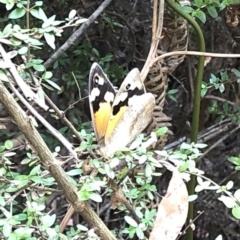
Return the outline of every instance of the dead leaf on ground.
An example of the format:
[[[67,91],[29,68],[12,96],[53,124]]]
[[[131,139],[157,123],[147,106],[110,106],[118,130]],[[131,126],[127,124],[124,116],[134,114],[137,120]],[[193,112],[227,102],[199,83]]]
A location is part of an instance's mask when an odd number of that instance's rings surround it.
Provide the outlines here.
[[[158,207],[158,211],[156,219],[154,223],[154,227],[151,233],[149,240],[175,240],[178,236],[186,220],[188,211],[188,192],[185,184],[179,172],[175,169],[173,172],[172,178],[169,184],[166,195],[163,198],[161,202]]]

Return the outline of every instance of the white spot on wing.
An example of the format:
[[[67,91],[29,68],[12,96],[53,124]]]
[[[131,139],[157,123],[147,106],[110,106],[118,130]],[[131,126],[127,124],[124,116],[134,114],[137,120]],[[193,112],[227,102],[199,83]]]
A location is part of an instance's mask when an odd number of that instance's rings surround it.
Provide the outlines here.
[[[108,103],[113,102],[114,98],[114,94],[111,92],[106,92],[105,97],[104,95],[104,100]]]
[[[128,93],[127,92],[124,92],[120,93],[117,97],[116,99],[115,97],[114,105],[117,105],[121,102],[125,101],[127,99],[128,95]]]
[[[104,78],[103,78],[99,76],[97,77],[99,78],[98,85],[104,85]]]
[[[91,102],[95,101],[96,97],[98,97],[100,94],[100,90],[97,88],[93,88],[90,95],[90,102]]]
[[[146,94],[142,94],[144,95],[137,96],[137,95],[130,98],[129,97],[129,101],[128,102],[129,106],[133,106],[139,103],[139,101],[143,101],[145,100],[141,100],[145,98]]]

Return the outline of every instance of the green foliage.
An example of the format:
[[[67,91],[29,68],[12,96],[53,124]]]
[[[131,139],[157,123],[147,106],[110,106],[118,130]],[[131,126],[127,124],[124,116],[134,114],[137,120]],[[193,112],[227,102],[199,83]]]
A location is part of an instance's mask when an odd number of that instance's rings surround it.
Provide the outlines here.
[[[89,166],[98,169],[98,175],[94,176],[85,175],[83,168],[83,161],[73,164],[67,174],[78,190],[79,200],[100,203],[112,194],[112,190],[108,186],[108,179],[113,179],[118,182],[124,194],[133,205],[140,222],[131,217],[129,211],[124,205],[118,207],[119,213],[123,215],[125,228],[119,230],[124,239],[131,238],[145,239],[144,231],[152,228],[156,214],[156,209],[152,207],[157,190],[153,180],[160,175],[159,169],[168,166],[169,162],[176,165],[187,181],[192,173],[198,176],[198,184],[196,188],[196,195],[190,196],[192,201],[196,200],[198,192],[205,190],[214,191],[222,196],[218,198],[232,211],[233,217],[240,219],[240,210],[239,205],[240,193],[239,189],[231,193],[233,183],[229,182],[224,186],[220,186],[205,177],[203,172],[196,167],[196,159],[202,154],[200,150],[207,146],[201,143],[183,143],[176,151],[148,151],[149,147],[156,142],[157,138],[167,133],[167,127],[163,127],[146,137],[141,134],[127,147],[118,152],[113,158],[106,162],[97,157],[91,158]],[[112,53],[102,56],[99,50],[90,45],[88,41],[83,41],[75,46],[71,53],[66,52],[59,58],[55,62],[52,70],[46,70],[42,55],[44,51],[50,54],[58,45],[55,37],[61,37],[66,28],[79,26],[88,19],[77,17],[77,11],[72,9],[65,20],[58,20],[55,15],[49,16],[42,1],[31,2],[20,0],[0,0],[5,6],[8,12],[8,23],[0,30],[0,43],[8,46],[12,58],[15,57],[21,60],[20,70],[21,76],[27,83],[34,87],[42,87],[58,94],[67,93],[76,88],[77,83],[81,86],[86,87],[86,79],[88,75],[91,62],[97,61],[106,71],[109,78],[116,83],[118,79],[122,80],[126,76],[126,71],[116,63],[112,63],[114,59]],[[11,140],[7,140],[0,145],[0,231],[7,240],[17,239],[71,239],[77,236],[86,239],[91,232],[87,227],[79,224],[70,228],[63,234],[59,232],[59,220],[56,213],[46,209],[46,202],[50,194],[59,192],[56,188],[57,182],[41,164],[39,158],[31,146],[27,146],[22,152],[22,160],[16,163],[17,150]],[[205,9],[213,17],[218,17],[218,11],[223,9],[230,4],[230,1],[209,1],[195,0],[191,7],[182,7],[183,10],[205,22],[206,18]],[[97,147],[94,135],[86,130],[86,124],[80,124],[78,117],[72,116],[71,121],[79,127],[82,140],[79,146],[75,150],[81,155],[92,153]],[[213,88],[221,93],[225,91],[225,84],[229,82],[228,74],[224,72],[218,77],[211,75],[210,83],[203,83],[202,96],[206,94],[209,89]],[[234,118],[240,114],[237,106],[229,107],[227,102],[223,104],[222,111],[214,101],[211,111],[221,116]],[[44,132],[42,135],[45,141],[50,147],[56,159],[62,159],[61,149],[55,139]],[[117,28],[123,28],[123,25],[104,14],[101,17],[104,25],[110,27],[113,31]],[[4,69],[0,71],[0,80],[7,82],[12,80]],[[236,171],[240,169],[239,156],[227,159],[234,164]],[[54,71],[62,68],[71,69],[58,77],[54,76]],[[168,91],[167,96],[174,101],[177,101],[174,95],[179,90],[173,89]],[[127,166],[120,170],[114,169],[125,159]],[[68,131],[66,126],[58,130],[66,136]],[[44,92],[39,89],[38,95],[44,101]],[[58,119],[55,112],[51,108],[50,112],[53,118]],[[239,78],[240,72],[236,69],[231,70]],[[130,173],[136,170],[140,170],[132,178]],[[76,78],[74,80],[72,72]]]
[[[233,123],[239,123],[240,119],[239,115],[240,109],[238,105],[237,104],[231,105],[227,102],[224,102],[222,106],[219,106],[219,104],[217,101],[213,101],[211,106],[208,109],[210,113],[215,114],[218,116],[216,120],[216,122],[219,122],[226,118],[230,119]]]
[[[229,118],[232,122],[237,123],[239,123],[240,118],[239,117],[240,108],[239,108],[238,104],[232,104],[227,101],[227,100],[220,104],[217,100],[213,100],[211,105],[208,109],[210,113],[215,114],[218,116],[215,122],[219,122],[226,118]],[[209,91],[213,89],[219,91],[220,93],[224,93],[225,91],[225,85],[227,84],[231,84],[231,80],[228,75],[227,71],[222,71],[224,72],[220,72],[220,76],[218,77],[213,74],[211,74],[211,79],[210,77],[209,83],[205,82],[202,83],[201,96],[204,97]],[[238,79],[240,76],[240,71],[236,69],[232,69],[231,72],[237,77],[237,81],[239,81]]]
[[[228,158],[228,161],[235,165],[235,170],[240,170],[240,155],[239,155],[236,157],[232,156]]]
[[[195,0],[191,2],[191,6],[179,6],[179,7],[181,10],[182,11],[189,14],[193,17],[199,19],[202,23],[206,23],[206,14],[205,12],[207,11],[209,15],[213,18],[217,18],[218,16],[218,12],[224,9],[229,5],[238,3],[238,0]]]
[[[174,94],[178,93],[179,90],[177,89],[172,89],[167,92],[167,97],[174,101],[175,102],[177,102],[177,100],[174,95]]]

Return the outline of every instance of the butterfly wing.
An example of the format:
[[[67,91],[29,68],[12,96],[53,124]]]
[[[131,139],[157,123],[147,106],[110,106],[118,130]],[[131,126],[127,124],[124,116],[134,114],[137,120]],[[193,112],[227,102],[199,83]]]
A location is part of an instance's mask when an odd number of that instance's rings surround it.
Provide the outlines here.
[[[137,135],[141,133],[147,126],[152,119],[154,107],[155,107],[155,97],[150,93],[143,93],[145,94],[134,97],[130,102],[128,107],[124,113],[122,117],[114,129],[106,144],[100,148],[102,155],[107,158],[111,157],[115,152],[120,150],[135,139]]]
[[[93,63],[90,71],[89,78],[89,101],[91,116],[96,137],[98,142],[101,142],[104,138],[107,128],[109,120],[112,110],[112,105],[116,94],[115,90],[113,86],[104,73],[101,67],[97,63]]]
[[[121,120],[124,114],[129,107],[136,98],[142,95],[146,92],[145,89],[144,85],[141,79],[139,70],[137,68],[133,68],[129,73],[124,80],[120,88],[115,97],[112,107],[112,111],[108,124],[105,136],[105,145],[109,144],[109,140],[114,131],[114,130]]]

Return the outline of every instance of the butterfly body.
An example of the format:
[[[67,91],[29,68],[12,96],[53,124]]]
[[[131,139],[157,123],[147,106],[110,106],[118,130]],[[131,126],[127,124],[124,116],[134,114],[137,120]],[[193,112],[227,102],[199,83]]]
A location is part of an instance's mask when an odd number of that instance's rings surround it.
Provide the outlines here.
[[[91,68],[89,78],[89,94],[90,92],[89,100],[91,113],[95,134],[101,148],[100,149],[103,155],[107,157],[112,155],[117,151],[124,147],[132,141],[133,141],[136,136],[144,130],[151,120],[153,111],[155,104],[155,97],[150,93],[146,93],[144,86],[141,80],[139,71],[136,68],[130,71],[130,72],[124,80],[118,92],[116,92],[113,86],[104,73],[100,66],[96,63],[94,63]]]

